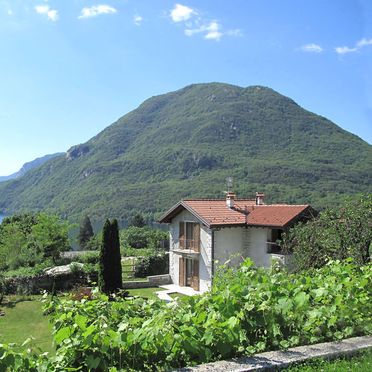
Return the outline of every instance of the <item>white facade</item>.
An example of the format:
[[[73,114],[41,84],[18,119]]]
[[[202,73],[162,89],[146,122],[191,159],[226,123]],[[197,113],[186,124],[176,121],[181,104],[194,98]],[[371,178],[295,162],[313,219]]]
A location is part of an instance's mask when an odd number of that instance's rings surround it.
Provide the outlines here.
[[[199,290],[202,292],[208,290],[211,284],[212,270],[212,251],[211,230],[201,224],[200,227],[200,253],[191,256],[199,258]],[[179,222],[183,221],[186,222],[192,222],[199,223],[199,220],[192,214],[185,210],[174,217],[170,226],[170,252],[169,256],[170,260],[170,266],[169,264],[170,273],[173,283],[179,285],[179,261],[180,255],[173,252],[180,249],[179,238]]]
[[[272,257],[279,256],[267,253],[267,242],[271,229],[264,227],[250,227],[246,226],[232,227],[219,227],[212,230],[205,226],[192,214],[185,209],[173,218],[170,227],[170,274],[174,284],[180,285],[180,266],[179,268],[180,257],[188,257],[199,261],[199,289],[202,293],[210,288],[212,281],[212,258],[215,266],[214,268],[227,262],[230,265],[237,265],[245,258],[250,257],[256,266],[271,267]],[[200,253],[195,253],[191,252],[190,255],[180,250],[179,237],[179,225],[181,221],[188,222],[200,223]],[[213,255],[212,252],[212,243],[213,245]]]

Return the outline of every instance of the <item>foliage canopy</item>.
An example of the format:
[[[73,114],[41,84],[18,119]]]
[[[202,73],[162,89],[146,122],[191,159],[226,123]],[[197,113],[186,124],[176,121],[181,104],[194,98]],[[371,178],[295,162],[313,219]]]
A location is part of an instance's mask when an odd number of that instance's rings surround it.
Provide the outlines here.
[[[366,194],[347,199],[340,207],[328,209],[320,213],[318,216],[306,223],[297,225],[284,235],[283,244],[283,249],[294,253],[295,265],[299,270],[304,269],[321,267],[330,259],[337,259],[341,260],[352,257],[356,263],[362,265],[368,263],[371,255],[372,233],[372,194]]]

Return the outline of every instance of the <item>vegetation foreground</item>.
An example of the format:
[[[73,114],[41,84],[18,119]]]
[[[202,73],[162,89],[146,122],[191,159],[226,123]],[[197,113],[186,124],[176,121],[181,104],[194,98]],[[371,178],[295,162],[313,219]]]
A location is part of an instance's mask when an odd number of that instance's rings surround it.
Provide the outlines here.
[[[55,298],[45,304],[45,312],[49,314],[54,328],[54,340],[57,348],[55,357],[39,354],[37,350],[20,352],[8,345],[0,345],[0,370],[22,371],[109,370],[162,370],[276,349],[284,349],[294,346],[344,338],[372,333],[371,265],[359,266],[353,264],[351,260],[330,262],[325,267],[303,273],[289,274],[275,266],[271,271],[253,268],[252,261],[246,260],[238,270],[224,268],[218,273],[212,291],[203,296],[184,298],[169,304],[156,300],[110,298],[97,293],[94,298],[78,301]]]

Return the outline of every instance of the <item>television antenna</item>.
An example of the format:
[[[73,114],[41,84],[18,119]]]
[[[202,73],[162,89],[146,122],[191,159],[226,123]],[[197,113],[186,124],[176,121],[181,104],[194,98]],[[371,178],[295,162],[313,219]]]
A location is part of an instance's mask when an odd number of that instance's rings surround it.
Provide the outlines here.
[[[232,192],[233,186],[233,177],[230,176],[226,178],[227,188],[227,192]]]

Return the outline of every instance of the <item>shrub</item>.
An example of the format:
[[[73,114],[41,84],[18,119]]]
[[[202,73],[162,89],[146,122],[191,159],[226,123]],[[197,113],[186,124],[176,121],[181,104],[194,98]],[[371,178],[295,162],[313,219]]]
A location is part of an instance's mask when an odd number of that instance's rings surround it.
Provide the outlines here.
[[[148,226],[142,227],[138,227],[133,226],[121,231],[120,236],[121,244],[124,249],[129,248],[137,248],[135,249],[148,248],[156,250],[160,248],[161,242],[168,239],[168,233],[162,230],[152,228]]]
[[[341,207],[325,210],[317,217],[304,224],[300,224],[291,229],[283,238],[283,250],[294,253],[295,263],[298,269],[318,268],[324,265],[329,259],[338,260],[342,260],[352,256],[356,263],[362,265],[369,262],[371,253],[372,233],[372,194],[367,195],[363,195],[346,200]]]
[[[166,253],[161,255],[157,254],[152,256],[140,258],[137,262],[135,268],[134,276],[144,278],[142,277],[153,275],[157,275],[166,274],[168,271],[168,265],[169,257]]]
[[[1,304],[5,294],[5,283],[3,275],[0,272],[0,306]]]
[[[23,355],[19,364],[26,358],[43,365],[49,363],[43,370],[124,370],[128,371],[165,370],[259,352],[266,350],[285,349],[293,346],[340,339],[372,333],[372,304],[370,300],[372,293],[372,264],[362,266],[353,264],[351,260],[329,262],[326,266],[308,272],[289,274],[282,270],[255,269],[251,261],[247,260],[238,269],[222,268],[216,273],[214,284],[211,291],[202,296],[187,297],[182,301],[168,304],[157,300],[146,301],[142,299],[123,300],[115,296],[98,296],[89,301],[78,301],[54,299],[44,309],[49,312],[54,328],[54,339],[57,346],[56,358],[49,357],[47,362],[42,354],[36,358],[35,354]],[[12,370],[15,363],[14,359],[8,358],[5,366]],[[0,368],[4,365],[0,345]]]

